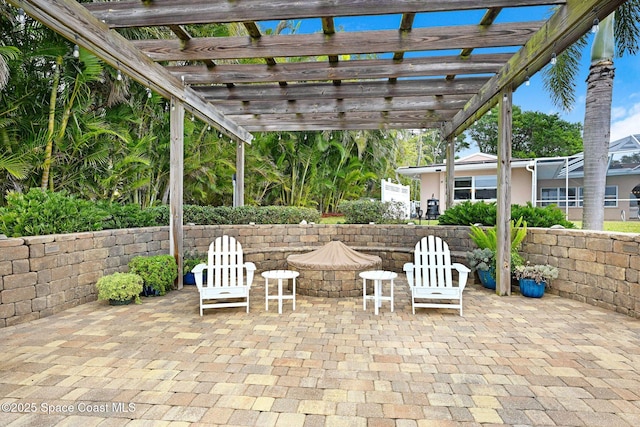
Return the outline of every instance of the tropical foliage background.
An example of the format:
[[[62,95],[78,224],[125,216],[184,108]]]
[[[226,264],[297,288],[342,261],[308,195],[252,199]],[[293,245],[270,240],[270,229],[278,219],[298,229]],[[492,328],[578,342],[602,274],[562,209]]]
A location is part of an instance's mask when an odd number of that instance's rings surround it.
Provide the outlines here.
[[[88,200],[138,204],[142,208],[167,203],[169,178],[169,113],[166,100],[111,68],[83,49],[75,52],[74,45],[28,17],[20,22],[15,8],[0,0],[0,206],[6,204],[7,191],[26,193],[33,187],[63,192]],[[444,161],[445,148],[437,131],[390,131],[310,132],[279,132],[256,134],[252,145],[247,147],[245,161],[245,204],[263,206],[278,205],[312,207],[322,212],[335,212],[342,201],[380,197],[380,179],[393,178],[409,184],[408,178],[395,176],[397,166],[423,165]],[[185,119],[184,204],[220,206],[232,204],[236,146],[210,126],[187,115]],[[190,29],[193,33],[228,34],[241,32],[243,28],[217,25]],[[580,143],[570,131],[566,150],[581,151]],[[148,30],[140,29],[127,35],[131,38],[143,38]],[[544,138],[558,141],[566,137],[554,131]],[[531,142],[526,155],[537,155]],[[292,24],[284,23],[272,31],[280,31]],[[458,149],[470,144],[460,139]],[[533,138],[523,131],[523,138]]]

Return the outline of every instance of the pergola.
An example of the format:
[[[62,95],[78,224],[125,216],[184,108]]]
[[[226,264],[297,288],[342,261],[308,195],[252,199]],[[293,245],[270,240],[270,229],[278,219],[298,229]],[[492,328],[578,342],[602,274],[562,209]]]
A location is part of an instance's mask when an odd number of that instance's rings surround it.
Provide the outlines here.
[[[183,124],[185,109],[237,142],[238,198],[242,201],[244,146],[256,131],[275,131],[437,128],[447,143],[447,205],[453,202],[454,138],[496,104],[500,103],[500,137],[498,157],[498,293],[510,294],[509,266],[511,123],[511,93],[551,60],[619,6],[624,0],[187,0],[129,0],[82,3],[72,0],[7,0],[74,43],[85,48],[141,84],[171,100],[171,250],[181,265],[182,247]],[[382,15],[397,15],[398,28],[369,31],[338,31],[334,19],[355,16],[365,19]],[[317,19],[318,33],[285,35],[262,33],[260,21]],[[504,8],[534,8],[555,5],[555,11],[544,21],[510,22],[501,18]],[[192,37],[194,25],[234,23],[245,29],[246,35],[225,37]],[[162,26],[171,30],[171,39],[127,40],[118,29]],[[454,12],[481,10],[483,15],[476,25],[456,25]],[[434,16],[429,25],[413,25],[424,16]]]

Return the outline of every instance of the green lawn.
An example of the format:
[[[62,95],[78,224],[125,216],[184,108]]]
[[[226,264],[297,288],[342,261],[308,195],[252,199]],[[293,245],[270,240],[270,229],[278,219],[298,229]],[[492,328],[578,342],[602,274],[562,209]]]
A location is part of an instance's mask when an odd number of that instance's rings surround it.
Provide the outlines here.
[[[609,221],[605,222],[604,227],[605,231],[632,233],[640,233],[640,221],[636,220],[631,220],[629,221]],[[333,216],[320,219],[320,223],[325,224],[333,224],[344,223],[344,216]],[[437,221],[431,220],[433,221],[422,220],[421,225],[437,225]],[[577,229],[581,229],[581,221],[574,221]],[[417,225],[418,221],[413,220]]]
[[[631,220],[629,221],[605,221],[604,226],[605,231],[619,232],[632,233],[640,233],[640,221],[636,220]],[[577,228],[581,228],[583,222],[579,221],[573,221]]]

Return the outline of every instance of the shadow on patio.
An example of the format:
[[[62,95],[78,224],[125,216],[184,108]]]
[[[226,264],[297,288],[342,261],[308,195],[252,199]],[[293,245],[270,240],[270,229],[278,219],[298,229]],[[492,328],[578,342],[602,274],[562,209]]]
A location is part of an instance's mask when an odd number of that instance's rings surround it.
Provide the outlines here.
[[[263,283],[261,279],[251,292],[251,312],[247,315],[242,308],[209,310],[200,318],[195,286],[160,297],[143,299],[143,304],[114,307],[95,301],[34,322],[0,329],[2,360],[0,368],[1,425],[156,425],[182,422],[212,425],[305,426],[401,426],[505,424],[516,425],[607,426],[640,426],[640,323],[635,319],[550,294],[541,299],[499,297],[476,284],[465,289],[464,317],[459,317],[456,310],[420,310],[413,316],[405,280],[397,281],[395,313],[384,303],[379,316],[374,316],[372,306],[364,313],[361,298],[326,299],[298,296],[296,312],[287,301],[280,316],[275,305],[265,312]]]

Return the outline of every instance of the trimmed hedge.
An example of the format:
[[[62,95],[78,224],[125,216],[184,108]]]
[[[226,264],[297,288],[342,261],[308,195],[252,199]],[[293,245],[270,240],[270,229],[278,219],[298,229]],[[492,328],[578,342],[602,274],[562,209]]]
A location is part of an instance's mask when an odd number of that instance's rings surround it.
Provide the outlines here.
[[[400,202],[383,202],[379,200],[362,199],[354,201],[344,201],[339,204],[338,209],[345,217],[345,223],[352,224],[367,224],[372,222],[378,224],[391,224],[404,222],[404,205]]]
[[[157,226],[165,226],[169,224],[169,206],[164,205],[143,210],[136,204],[123,205],[107,201],[96,202],[80,199],[63,192],[55,192],[32,189],[27,193],[10,192],[6,195],[7,205],[0,208],[0,233],[12,237],[58,234],[126,228]],[[304,220],[308,222],[319,222],[321,215],[317,210],[309,208],[274,206],[259,207],[247,206],[238,208],[184,205],[184,224],[213,225],[247,224],[252,222],[258,224],[298,224]]]
[[[487,226],[492,226],[496,225],[497,219],[497,208],[496,203],[474,202],[466,201],[453,206],[446,210],[438,219],[440,225],[466,225],[481,224]],[[525,221],[528,227],[537,227],[546,228],[556,225],[561,225],[566,228],[576,228],[572,222],[566,220],[564,212],[555,205],[550,205],[543,207],[534,207],[530,202],[525,205],[511,205],[511,219],[514,220],[521,218]]]
[[[310,208],[278,206],[272,206],[258,207],[254,206],[230,207],[221,206],[217,207],[207,206],[183,205],[183,220],[185,224],[208,225],[227,225],[256,223],[257,224],[297,224],[303,221],[318,223],[322,216],[317,210]],[[169,225],[169,207],[164,205],[148,209],[154,212],[156,225]]]

